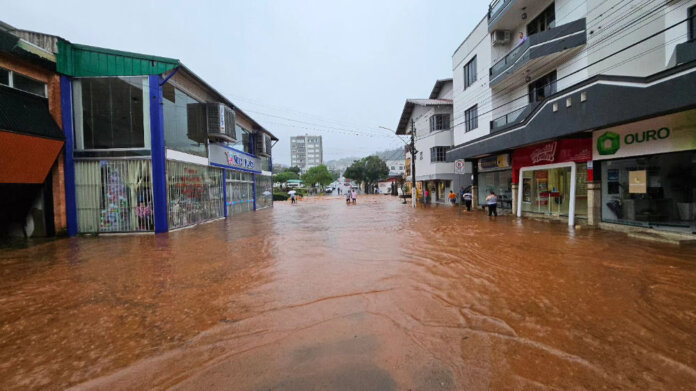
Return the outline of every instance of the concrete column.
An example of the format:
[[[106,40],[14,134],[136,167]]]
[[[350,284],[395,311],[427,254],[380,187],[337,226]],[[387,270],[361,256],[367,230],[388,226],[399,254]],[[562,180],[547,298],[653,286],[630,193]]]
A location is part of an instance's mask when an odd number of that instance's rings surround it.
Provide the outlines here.
[[[592,182],[587,182],[587,192],[588,214],[588,226],[598,226],[601,221],[601,182],[597,181]]]
[[[518,190],[519,184],[512,183],[511,187],[512,193],[512,214],[515,215],[517,214],[517,206]]]
[[[474,209],[478,208],[478,186],[476,185],[472,185],[471,189],[472,197],[472,208]]]

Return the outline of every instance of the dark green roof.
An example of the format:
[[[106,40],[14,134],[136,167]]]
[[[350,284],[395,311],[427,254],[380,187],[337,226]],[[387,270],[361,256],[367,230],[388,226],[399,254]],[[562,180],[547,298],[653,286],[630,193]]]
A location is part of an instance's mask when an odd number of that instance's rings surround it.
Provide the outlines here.
[[[133,76],[163,74],[180,65],[179,60],[168,58],[108,49],[70,43],[62,39],[58,41],[57,66],[57,71],[68,76],[78,77],[101,76]]]
[[[9,131],[54,139],[64,140],[64,134],[49,112],[48,102],[45,98],[2,85],[0,85],[0,130]]]

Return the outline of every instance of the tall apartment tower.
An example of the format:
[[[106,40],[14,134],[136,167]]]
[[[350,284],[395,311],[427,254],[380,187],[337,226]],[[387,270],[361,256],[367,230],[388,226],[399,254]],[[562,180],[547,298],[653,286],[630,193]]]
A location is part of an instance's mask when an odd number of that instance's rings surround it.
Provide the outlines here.
[[[323,164],[323,156],[322,137],[320,136],[305,135],[299,136],[291,137],[291,166],[298,166],[303,173],[310,168]]]

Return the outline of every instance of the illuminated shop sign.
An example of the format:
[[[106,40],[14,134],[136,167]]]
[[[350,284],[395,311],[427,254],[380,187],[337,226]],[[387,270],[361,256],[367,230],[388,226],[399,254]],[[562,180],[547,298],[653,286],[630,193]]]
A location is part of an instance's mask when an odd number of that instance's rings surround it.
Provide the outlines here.
[[[478,163],[478,167],[479,171],[484,171],[497,170],[506,168],[510,168],[510,154],[499,154],[501,155],[491,156],[479,159]]]
[[[696,109],[664,116],[593,132],[593,160],[599,160],[682,151],[696,149]]]
[[[209,144],[209,158],[211,164],[225,167],[242,169],[248,171],[259,172],[261,171],[257,168],[260,167],[259,159],[249,154],[244,153],[219,144]]]

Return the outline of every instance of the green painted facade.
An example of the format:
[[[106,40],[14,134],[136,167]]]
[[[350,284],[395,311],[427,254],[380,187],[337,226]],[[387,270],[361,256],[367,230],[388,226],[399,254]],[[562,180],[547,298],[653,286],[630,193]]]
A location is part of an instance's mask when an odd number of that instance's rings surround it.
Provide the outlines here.
[[[163,74],[175,68],[180,65],[179,60],[175,59],[139,54],[70,43],[59,39],[56,69],[58,73],[74,77],[124,76],[133,76]]]

